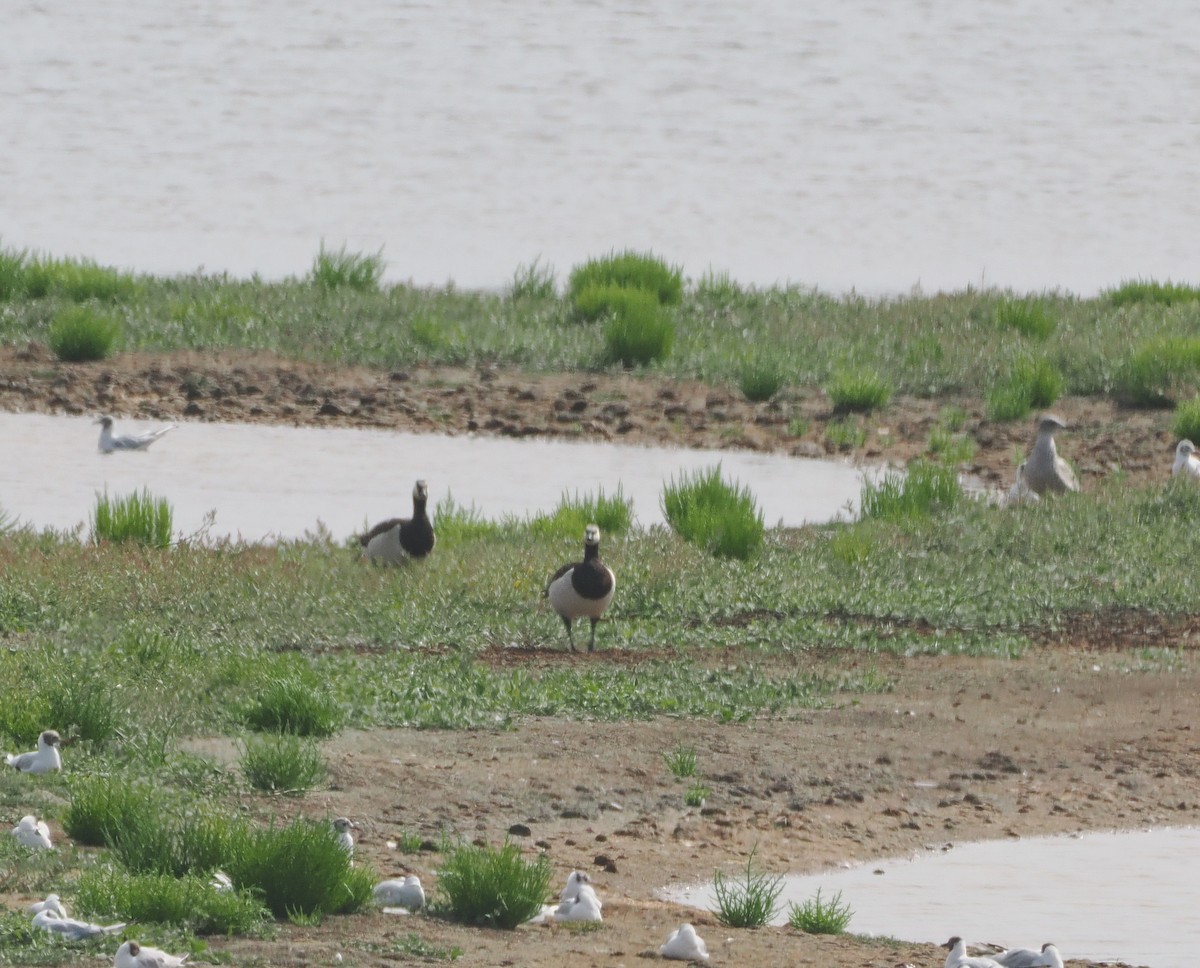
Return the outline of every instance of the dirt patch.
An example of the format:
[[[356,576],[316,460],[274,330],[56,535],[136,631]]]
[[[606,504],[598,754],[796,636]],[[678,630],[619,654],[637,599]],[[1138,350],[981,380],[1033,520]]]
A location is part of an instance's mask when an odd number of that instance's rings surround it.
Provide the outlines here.
[[[795,389],[768,403],[749,403],[735,388],[653,376],[598,374],[530,374],[493,368],[415,367],[392,372],[287,361],[265,354],[243,352],[146,354],[130,353],[96,364],[61,364],[45,346],[32,344],[23,348],[0,347],[0,409],[166,419],[384,428],[407,431],[620,441],[628,443],[777,452],[800,456],[841,456],[860,461],[904,463],[925,451],[942,408],[953,404],[967,414],[962,430],[976,441],[976,455],[964,469],[989,487],[1007,488],[1032,438],[1032,420],[1000,425],[986,422],[981,400],[897,398],[884,411],[858,420],[866,435],[861,447],[838,447],[826,440],[828,424],[839,417],[819,389]],[[1068,397],[1054,406],[1072,427],[1060,440],[1062,452],[1077,464],[1084,488],[1120,468],[1132,486],[1167,478],[1175,449],[1167,411],[1124,409],[1107,400]]]

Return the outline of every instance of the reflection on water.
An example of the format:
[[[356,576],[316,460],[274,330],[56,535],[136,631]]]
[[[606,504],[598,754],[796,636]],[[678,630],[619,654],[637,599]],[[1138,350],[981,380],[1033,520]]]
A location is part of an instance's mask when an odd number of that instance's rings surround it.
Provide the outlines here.
[[[662,521],[658,502],[664,481],[685,471],[721,463],[724,475],[752,488],[767,523],[792,526],[833,519],[859,497],[862,473],[847,464],[732,451],[706,451],[464,436],[418,435],[384,431],[187,422],[143,452],[102,455],[97,452],[98,427],[87,417],[0,414],[0,440],[8,458],[0,468],[0,507],[35,527],[69,528],[89,518],[98,491],[120,496],[143,487],[172,503],[177,531],[187,535],[200,527],[207,511],[217,511],[212,534],[258,539],[269,536],[297,537],[323,522],[338,539],[384,517],[410,514],[413,481],[425,477],[431,486],[431,508],[450,493],[459,506],[475,506],[488,519],[552,510],[564,492],[624,491],[643,527]],[[147,431],[160,423],[118,419],[116,433]]]
[[[849,929],[857,933],[893,936],[907,940],[942,943],[950,936],[1038,949],[1047,941],[1055,942],[1065,959],[1083,958],[1165,968],[1193,968],[1200,943],[1200,923],[1194,915],[1200,903],[1200,881],[1195,870],[1200,850],[1200,829],[1166,829],[1150,831],[1093,833],[1075,837],[1033,838],[964,844],[907,859],[892,859],[815,875],[788,877],[781,902],[803,903],[820,889],[824,900],[839,891],[854,913]],[[702,908],[713,906],[711,884],[664,891],[670,899]]]

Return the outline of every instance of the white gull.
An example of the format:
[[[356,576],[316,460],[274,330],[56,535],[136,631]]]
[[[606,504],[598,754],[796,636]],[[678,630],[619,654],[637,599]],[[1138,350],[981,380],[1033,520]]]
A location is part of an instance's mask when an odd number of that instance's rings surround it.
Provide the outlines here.
[[[41,774],[61,770],[61,757],[59,751],[61,739],[55,730],[45,730],[39,735],[36,751],[19,754],[6,754],[5,759],[6,764],[22,772]]]
[[[98,444],[99,450],[106,455],[119,450],[145,450],[158,439],[175,428],[173,424],[139,434],[130,434],[114,436],[112,432],[113,422],[112,417],[104,416],[97,421],[102,427]]]

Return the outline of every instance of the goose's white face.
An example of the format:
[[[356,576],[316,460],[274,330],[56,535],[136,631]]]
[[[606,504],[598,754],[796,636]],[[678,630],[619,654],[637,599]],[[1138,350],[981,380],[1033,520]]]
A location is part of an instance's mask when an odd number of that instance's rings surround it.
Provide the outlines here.
[[[592,524],[587,526],[585,530],[585,545],[598,545],[600,540],[600,530],[597,525]]]

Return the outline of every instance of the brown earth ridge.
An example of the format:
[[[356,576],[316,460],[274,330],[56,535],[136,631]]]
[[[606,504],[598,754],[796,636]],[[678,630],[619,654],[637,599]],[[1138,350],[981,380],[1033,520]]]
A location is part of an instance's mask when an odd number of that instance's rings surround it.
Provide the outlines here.
[[[659,962],[658,947],[678,924],[690,920],[707,941],[713,965],[875,968],[942,966],[946,952],[935,945],[963,929],[947,922],[942,936],[915,943],[851,936],[810,936],[785,926],[743,931],[720,926],[712,913],[667,903],[658,889],[742,871],[752,850],[758,870],[801,873],[945,849],[970,841],[1113,829],[1195,825],[1200,819],[1199,677],[1191,661],[1199,624],[1125,613],[1077,617],[1016,661],[955,656],[778,656],[767,661],[781,669],[844,670],[848,660],[893,681],[889,692],[834,701],[828,708],[737,724],[669,718],[614,724],[531,718],[512,730],[347,732],[325,745],[333,782],[302,802],[312,816],[349,815],[363,826],[357,856],[384,876],[415,872],[432,893],[439,854],[402,854],[387,844],[407,832],[435,841],[444,829],[495,844],[509,836],[531,854],[544,850],[553,861],[556,888],[573,868],[588,870],[605,905],[600,927],[530,926],[509,932],[374,912],[327,919],[318,927],[283,926],[274,940],[210,939],[235,965],[374,966],[428,962],[403,950],[410,933],[434,947],[462,949],[457,964],[477,966],[635,966]],[[538,375],[491,369],[416,368],[397,373],[289,362],[258,354],[127,354],[103,363],[64,366],[40,346],[0,349],[0,407],[4,410],[384,428],[422,432],[536,435],[828,455],[823,430],[834,415],[818,391],[798,391],[772,403],[748,404],[735,390],[668,378],[590,374]],[[1107,401],[1068,398],[1055,407],[1071,426],[1060,447],[1079,467],[1085,490],[1119,468],[1135,487],[1167,479],[1174,444],[1165,411],[1122,411]],[[867,441],[853,459],[899,463],[923,452],[944,401],[901,398],[865,421]],[[979,445],[971,472],[998,489],[1006,487],[1032,433],[1032,422],[999,426],[983,420],[981,401],[964,399],[965,429]],[[681,743],[697,749],[700,781],[712,792],[703,808],[688,808],[661,755]],[[640,663],[647,658],[604,651],[519,656],[524,663]],[[236,762],[232,741],[195,741],[205,753]],[[991,937],[977,939],[1034,947],[1055,938]],[[1174,659],[1148,657],[1147,645],[1175,647]],[[498,664],[518,660],[499,649],[480,658]],[[13,907],[32,899],[0,893],[0,903]],[[987,877],[972,892],[988,907]]]

